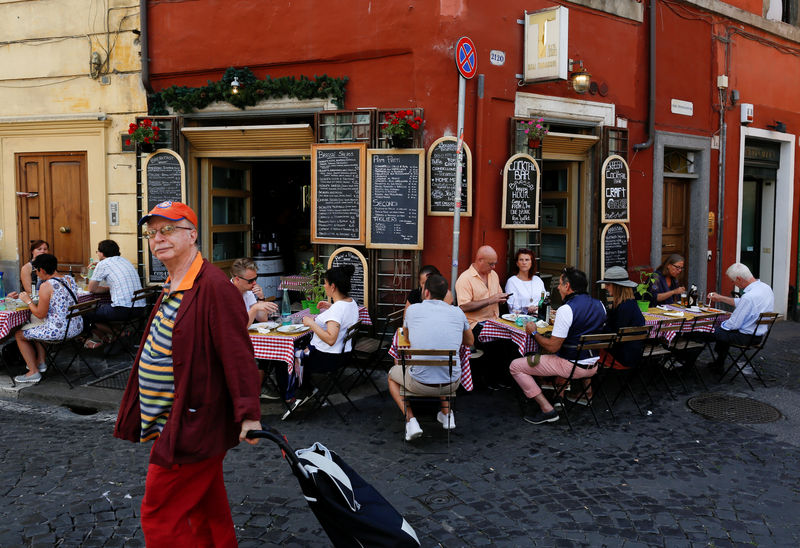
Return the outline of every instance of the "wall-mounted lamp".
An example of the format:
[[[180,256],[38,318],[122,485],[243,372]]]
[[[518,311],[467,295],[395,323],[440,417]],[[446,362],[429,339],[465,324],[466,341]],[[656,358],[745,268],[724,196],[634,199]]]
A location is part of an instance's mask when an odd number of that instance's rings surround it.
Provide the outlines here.
[[[570,75],[569,77],[573,90],[579,94],[583,94],[589,91],[591,83],[591,74],[585,70],[582,60],[576,61],[569,59],[569,71]]]
[[[234,94],[238,94],[239,90],[240,84],[238,80],[238,77],[235,76],[231,83],[231,89],[232,87],[231,93]]]
[[[775,125],[767,125],[766,127],[777,132],[786,133],[787,128],[785,123],[781,121],[776,120],[774,124]]]

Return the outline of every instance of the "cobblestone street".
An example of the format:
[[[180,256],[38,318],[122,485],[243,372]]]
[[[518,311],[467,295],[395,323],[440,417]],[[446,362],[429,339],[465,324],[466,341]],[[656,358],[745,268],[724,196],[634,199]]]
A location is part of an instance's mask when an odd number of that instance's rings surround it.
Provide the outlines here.
[[[353,413],[347,426],[328,408],[309,421],[279,421],[277,406],[268,407],[264,422],[277,426],[297,449],[319,440],[335,451],[384,495],[416,529],[423,546],[796,546],[800,544],[800,446],[797,436],[800,407],[796,323],[785,322],[776,326],[765,363],[769,388],[751,392],[741,380],[710,389],[751,397],[778,407],[785,417],[764,426],[712,422],[691,412],[685,404],[690,394],[659,398],[647,417],[640,417],[632,407],[624,407],[616,422],[603,415],[598,429],[587,414],[576,417],[572,431],[562,422],[535,427],[521,420],[511,392],[478,392],[457,399],[458,425],[448,444],[432,410],[418,413],[425,436],[413,445],[402,442],[400,417],[389,400],[372,395],[358,400],[360,413]],[[106,411],[83,417],[61,407],[28,401],[0,401],[0,421],[4,435],[0,483],[4,496],[0,525],[0,546],[144,546],[138,518],[149,449],[111,438],[114,414]],[[241,446],[230,452],[225,463],[229,497],[241,546],[326,546],[328,539],[306,505],[297,483],[276,447],[263,439],[257,447]]]

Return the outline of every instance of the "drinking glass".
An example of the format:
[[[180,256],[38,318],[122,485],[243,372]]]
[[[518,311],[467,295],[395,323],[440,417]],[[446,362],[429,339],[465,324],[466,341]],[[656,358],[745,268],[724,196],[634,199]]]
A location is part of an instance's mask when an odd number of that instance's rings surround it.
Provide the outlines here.
[[[680,302],[682,306],[687,306],[688,302],[688,296],[686,292],[682,292],[684,293],[681,293]]]

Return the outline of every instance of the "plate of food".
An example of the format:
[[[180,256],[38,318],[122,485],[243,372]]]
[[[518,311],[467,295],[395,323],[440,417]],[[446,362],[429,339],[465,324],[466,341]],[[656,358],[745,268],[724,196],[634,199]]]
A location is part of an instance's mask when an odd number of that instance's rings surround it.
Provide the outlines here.
[[[664,312],[663,315],[671,317],[680,318],[684,317],[684,313],[679,311],[671,311],[667,312]]]
[[[688,307],[687,310],[688,311],[695,314],[703,312],[701,311],[703,310],[699,307],[695,305]]]
[[[282,325],[276,329],[277,331],[282,333],[289,334],[295,334],[303,332],[309,329],[309,327],[304,325],[296,324],[289,325]]]
[[[501,318],[510,322],[515,322],[518,316],[517,314],[508,313],[502,315]]]
[[[271,330],[276,328],[281,324],[271,321],[266,322],[259,322],[251,324],[251,325],[248,329],[252,331]]]

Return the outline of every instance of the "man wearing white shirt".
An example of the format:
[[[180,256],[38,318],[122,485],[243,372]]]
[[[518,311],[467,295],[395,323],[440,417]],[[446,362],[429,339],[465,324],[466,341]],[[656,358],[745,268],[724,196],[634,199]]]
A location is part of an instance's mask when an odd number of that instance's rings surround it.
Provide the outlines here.
[[[261,289],[256,282],[258,276],[255,263],[250,258],[240,258],[235,261],[231,267],[231,281],[241,293],[243,298],[244,304],[248,312],[248,327],[255,321],[266,321],[270,312],[277,312],[277,305],[273,302],[267,302],[263,300],[263,294]]]
[[[743,295],[739,298],[726,297],[717,293],[709,293],[709,299],[713,302],[723,302],[735,308],[730,318],[723,322],[715,331],[714,336],[717,342],[715,348],[717,355],[716,361],[711,365],[711,370],[721,374],[730,344],[737,344],[744,345],[749,343],[753,334],[760,337],[766,332],[767,326],[755,326],[761,313],[774,311],[774,293],[768,285],[754,278],[748,267],[741,263],[735,263],[726,270],[727,277],[743,290]]]

